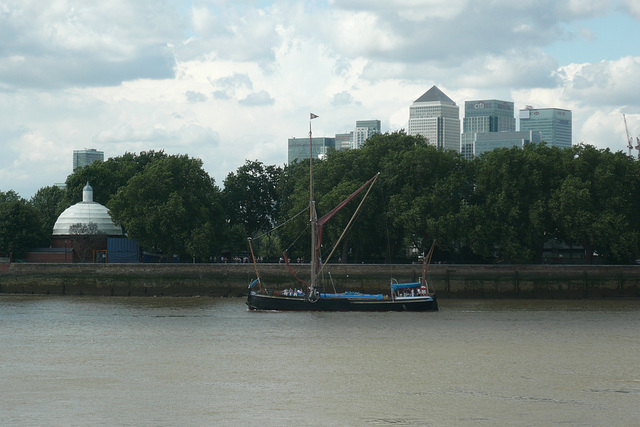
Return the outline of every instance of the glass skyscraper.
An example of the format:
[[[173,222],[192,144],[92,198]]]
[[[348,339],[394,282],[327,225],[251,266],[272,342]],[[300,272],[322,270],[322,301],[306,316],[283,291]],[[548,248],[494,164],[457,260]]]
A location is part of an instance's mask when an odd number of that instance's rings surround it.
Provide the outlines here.
[[[507,131],[503,132],[476,133],[474,143],[474,157],[480,156],[484,153],[495,149],[517,147],[522,148],[526,145],[532,143],[540,143],[540,132],[536,131]]]
[[[353,134],[353,149],[361,148],[364,144],[367,139],[373,135],[381,133],[381,124],[380,120],[362,120],[360,121],[356,121],[356,126],[355,130]]]
[[[413,103],[410,107],[408,129],[408,135],[421,135],[427,139],[429,143],[441,149],[460,150],[460,130],[459,107],[446,95],[437,87],[433,86]]]
[[[290,138],[288,141],[288,164],[290,164],[297,160],[309,159],[310,150],[309,146],[310,142],[309,138]],[[318,159],[324,158],[327,152],[331,148],[335,148],[335,138],[327,137],[312,137],[312,154],[313,158]]]
[[[461,137],[460,150],[461,154],[468,160],[470,160],[477,155],[475,145],[478,134],[501,132],[514,132],[516,128],[516,121],[514,113],[514,102],[490,99],[486,100],[465,101],[465,116],[463,120],[463,132]],[[490,136],[486,136],[484,140],[492,138]]]
[[[104,160],[104,152],[93,149],[87,149],[83,150],[73,150],[73,169],[74,171],[80,167],[90,165],[96,161],[103,162]]]
[[[354,131],[348,132],[335,135],[335,148],[337,151],[351,149],[352,147]]]
[[[520,110],[520,131],[527,131],[531,130],[540,132],[542,142],[546,142],[550,146],[556,146],[562,148],[568,148],[572,146],[572,114],[570,110],[554,108],[548,108],[536,109],[527,105],[526,109]]]

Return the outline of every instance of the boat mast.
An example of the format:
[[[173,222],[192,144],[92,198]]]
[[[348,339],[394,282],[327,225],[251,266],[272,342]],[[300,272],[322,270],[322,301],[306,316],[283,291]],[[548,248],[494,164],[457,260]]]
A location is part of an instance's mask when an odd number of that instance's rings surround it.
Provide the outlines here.
[[[425,257],[424,255],[423,264],[423,268],[421,280],[421,285],[425,285],[427,293],[429,293],[428,284],[426,275],[429,265],[430,265],[436,241],[434,240],[430,249],[427,255]]]
[[[317,236],[317,222],[318,222],[313,195],[313,161],[312,138],[311,120],[318,117],[318,116],[310,112],[309,135],[309,150],[310,154],[309,158],[310,166],[310,192],[309,190],[310,197],[309,205],[311,229],[311,271],[309,287],[309,298],[317,298],[317,252],[316,248]]]

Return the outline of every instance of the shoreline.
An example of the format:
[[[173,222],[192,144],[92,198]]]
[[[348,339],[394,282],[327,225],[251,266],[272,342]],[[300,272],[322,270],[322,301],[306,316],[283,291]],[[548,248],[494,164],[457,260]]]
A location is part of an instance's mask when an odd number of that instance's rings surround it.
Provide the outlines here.
[[[0,294],[127,296],[165,296],[186,297],[190,296],[239,297],[246,295],[248,283],[256,277],[253,264],[41,264],[13,263],[0,268]],[[429,266],[428,281],[439,298],[583,299],[587,298],[630,299],[640,298],[640,266],[538,265],[465,265],[439,264]],[[388,293],[391,277],[401,282],[419,280],[423,267],[418,264],[328,264],[326,278],[328,289],[333,290],[332,282],[338,292],[351,291]],[[272,289],[294,288],[305,286],[295,281],[284,264],[265,264],[257,265],[262,282]],[[301,279],[308,275],[309,264],[291,264],[293,270]]]

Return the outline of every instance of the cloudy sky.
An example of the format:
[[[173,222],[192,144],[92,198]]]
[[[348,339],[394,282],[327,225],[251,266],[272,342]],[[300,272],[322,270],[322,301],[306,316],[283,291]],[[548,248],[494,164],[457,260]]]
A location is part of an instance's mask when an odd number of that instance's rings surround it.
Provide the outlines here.
[[[380,119],[383,131],[406,129],[410,104],[435,84],[463,108],[465,100],[492,98],[514,101],[516,110],[528,105],[573,110],[573,140],[627,152],[623,112],[634,137],[640,134],[640,2],[636,0],[539,0],[534,2],[507,0],[273,0],[0,0],[0,191],[14,190],[28,199],[40,188],[63,181],[71,173],[73,149],[96,148],[110,158],[128,152],[164,149],[168,154],[185,154],[203,159],[205,168],[221,187],[225,176],[249,159],[282,166],[287,160],[287,138],[307,136],[310,111],[321,116],[313,122],[315,136],[328,136],[352,130],[356,120]]]

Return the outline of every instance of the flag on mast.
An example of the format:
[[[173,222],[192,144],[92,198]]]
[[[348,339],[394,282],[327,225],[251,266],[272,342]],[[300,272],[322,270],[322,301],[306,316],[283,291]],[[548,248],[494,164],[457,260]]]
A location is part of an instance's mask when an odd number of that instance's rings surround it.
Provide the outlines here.
[[[313,113],[310,113],[310,118],[311,120],[316,118],[319,117],[319,116]]]

